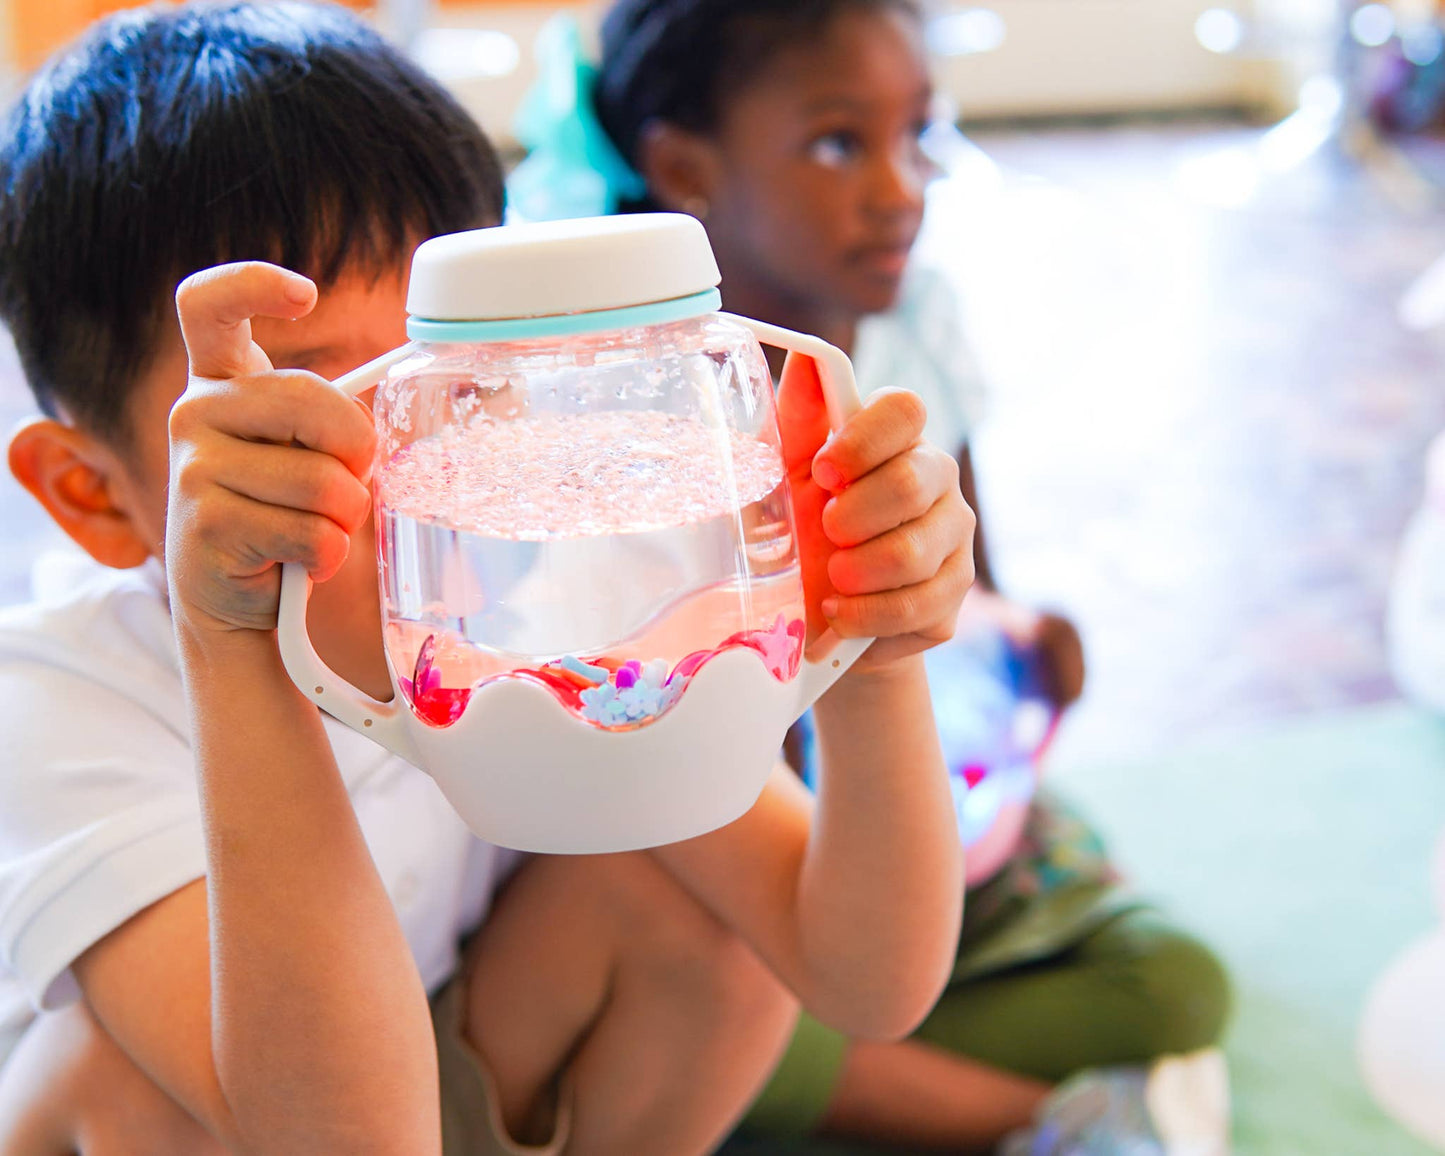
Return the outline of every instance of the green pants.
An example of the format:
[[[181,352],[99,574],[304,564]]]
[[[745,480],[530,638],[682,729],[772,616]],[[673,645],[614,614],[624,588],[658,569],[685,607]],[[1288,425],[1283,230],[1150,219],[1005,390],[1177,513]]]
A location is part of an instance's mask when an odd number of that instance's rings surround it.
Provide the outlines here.
[[[1159,1055],[1185,1053],[1216,1043],[1228,1014],[1229,988],[1222,965],[1202,943],[1171,926],[1150,907],[1134,907],[1119,913],[1054,955],[953,983],[912,1038],[994,1067],[1052,1082],[1087,1067],[1145,1062]],[[745,1123],[750,1132],[796,1136],[812,1132],[826,1110],[844,1061],[847,1039],[804,1014],[788,1052]]]

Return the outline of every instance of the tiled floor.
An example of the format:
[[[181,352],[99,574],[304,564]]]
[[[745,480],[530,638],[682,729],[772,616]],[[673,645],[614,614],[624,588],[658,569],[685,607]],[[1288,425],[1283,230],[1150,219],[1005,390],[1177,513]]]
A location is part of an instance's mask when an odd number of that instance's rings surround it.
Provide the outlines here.
[[[1068,608],[1085,631],[1091,665],[1089,694],[1065,730],[1059,757],[1070,762],[1148,753],[1205,730],[1391,696],[1380,626],[1393,547],[1420,487],[1422,447],[1445,423],[1445,333],[1407,334],[1393,320],[1400,294],[1445,246],[1445,209],[1401,208],[1379,184],[1326,157],[1260,173],[1260,130],[1215,125],[987,133],[978,140],[996,166],[976,157],[939,188],[929,246],[967,285],[973,333],[994,387],[993,414],[979,442],[984,503],[998,568],[1012,592]],[[38,512],[7,478],[0,482],[0,601],[21,596],[26,560],[46,531]],[[11,356],[0,371],[0,422],[26,410]]]

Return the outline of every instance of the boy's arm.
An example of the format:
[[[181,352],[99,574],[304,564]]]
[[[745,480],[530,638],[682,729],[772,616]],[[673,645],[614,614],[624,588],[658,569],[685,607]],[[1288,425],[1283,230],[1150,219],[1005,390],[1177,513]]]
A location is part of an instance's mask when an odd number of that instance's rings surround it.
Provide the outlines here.
[[[949,637],[972,572],[968,543],[973,521],[961,498],[953,459],[919,442],[925,417],[918,399],[909,394],[875,394],[868,407],[829,441],[816,383],[803,364],[789,369],[778,397],[810,602],[844,636],[875,636],[880,640],[815,708],[824,772],[816,807],[790,773],[778,772],[754,809],[727,829],[655,852],[695,895],[745,936],[816,1016],[853,1035],[883,1037],[906,1035],[928,1011],[952,968],[962,907],[963,867],[954,812],[919,651]]]
[[[275,374],[250,336],[250,316],[298,317],[310,311],[316,292],[308,281],[270,266],[246,265],[211,271],[183,284],[177,299],[192,365],[191,385],[172,412],[171,492],[167,531],[167,576],[192,724],[208,855],[206,894],[179,892],[91,950],[78,971],[96,1017],[143,1069],[231,1146],[246,1151],[428,1152],[440,1149],[435,1049],[425,994],[394,912],[368,851],[319,716],[285,676],[273,632],[280,561],[302,561],[317,579],[335,572],[370,505],[362,480],[370,463],[371,427],[361,409],[311,374]],[[173,1016],[155,1013],[173,997],[181,1001]],[[161,976],[175,981],[178,991],[158,990]],[[209,926],[209,966],[199,972]]]

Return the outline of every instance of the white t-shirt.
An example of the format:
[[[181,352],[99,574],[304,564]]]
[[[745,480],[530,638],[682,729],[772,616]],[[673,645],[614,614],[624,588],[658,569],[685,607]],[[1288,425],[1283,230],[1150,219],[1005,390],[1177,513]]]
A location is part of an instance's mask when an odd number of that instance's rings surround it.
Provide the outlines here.
[[[35,567],[33,604],[0,611],[0,1066],[38,1010],[60,1008],[79,996],[69,967],[79,954],[151,904],[204,875],[205,855],[187,715],[161,570],[153,564],[136,571],[112,572],[76,555],[50,555]],[[364,833],[428,990],[438,988],[456,967],[458,940],[482,922],[495,888],[520,857],[474,838],[427,775],[328,717],[328,733]]]
[[[915,265],[906,274],[898,304],[888,313],[867,317],[860,323],[854,345],[853,360],[860,393],[865,397],[880,387],[904,388],[921,395],[929,414],[925,437],[939,448],[952,455],[970,438],[984,415],[986,395],[983,378],[967,340],[961,303],[945,273],[931,267]]]

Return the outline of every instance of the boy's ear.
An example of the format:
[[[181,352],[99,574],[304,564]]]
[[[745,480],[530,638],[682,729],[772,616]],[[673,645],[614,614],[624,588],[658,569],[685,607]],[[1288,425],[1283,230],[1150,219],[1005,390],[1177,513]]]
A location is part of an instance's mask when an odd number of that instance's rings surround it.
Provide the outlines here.
[[[698,206],[707,206],[713,200],[721,172],[721,162],[715,145],[704,137],[664,121],[655,120],[643,130],[638,149],[639,170],[653,199],[663,208],[670,211],[695,212]]]
[[[11,438],[8,450],[8,466],[19,483],[40,502],[55,522],[95,560],[111,568],[126,569],[141,565],[152,553],[129,516],[116,501],[119,464],[114,454],[84,432],[47,418],[37,418],[20,425]]]

